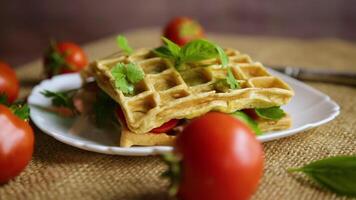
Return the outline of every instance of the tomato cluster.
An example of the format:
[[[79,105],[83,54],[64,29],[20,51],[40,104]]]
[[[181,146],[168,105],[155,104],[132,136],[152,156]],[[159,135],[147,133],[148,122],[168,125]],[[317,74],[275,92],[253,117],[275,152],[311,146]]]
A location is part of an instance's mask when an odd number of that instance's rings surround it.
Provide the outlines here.
[[[19,82],[13,69],[7,64],[3,62],[0,62],[0,96],[1,100],[0,105],[0,183],[4,183],[16,176],[25,168],[31,159],[33,151],[34,139],[33,131],[29,123],[13,113],[20,107],[16,106],[7,107],[17,99],[19,92]]]

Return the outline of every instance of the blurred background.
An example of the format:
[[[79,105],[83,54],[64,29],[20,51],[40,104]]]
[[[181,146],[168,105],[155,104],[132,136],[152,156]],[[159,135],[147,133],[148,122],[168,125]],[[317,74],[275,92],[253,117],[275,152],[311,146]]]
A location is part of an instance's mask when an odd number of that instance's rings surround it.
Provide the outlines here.
[[[356,1],[352,0],[272,0],[268,1],[262,0],[183,0],[176,1],[162,0],[132,0],[128,1],[118,0],[107,0],[103,1],[93,0],[33,0],[29,1],[19,0],[0,0],[0,58],[15,66],[23,64],[42,55],[43,50],[48,44],[50,38],[71,41],[81,44],[127,30],[153,26],[162,27],[174,16],[190,16],[201,22],[208,32],[222,32],[246,35],[256,35],[313,38],[328,37],[339,38],[352,41],[356,41]]]

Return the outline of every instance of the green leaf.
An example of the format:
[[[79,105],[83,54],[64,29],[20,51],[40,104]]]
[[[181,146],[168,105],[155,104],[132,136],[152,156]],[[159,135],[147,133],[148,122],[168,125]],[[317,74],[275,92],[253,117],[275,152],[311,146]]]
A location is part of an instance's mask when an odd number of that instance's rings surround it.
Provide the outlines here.
[[[276,106],[277,107],[263,108],[256,108],[255,111],[256,113],[259,117],[271,120],[278,120],[284,117],[285,115],[285,113],[280,107]]]
[[[239,89],[240,87],[240,86],[238,82],[235,78],[231,70],[231,67],[227,68],[227,75],[226,80],[231,89]]]
[[[162,47],[155,48],[153,51],[154,53],[160,57],[165,58],[172,59],[174,61],[176,58],[170,50],[165,46],[160,46]]]
[[[242,111],[237,111],[233,113],[231,113],[231,115],[240,120],[246,124],[254,131],[256,135],[261,135],[262,133],[258,126],[258,123],[253,119],[245,113]]]
[[[229,60],[229,59],[224,50],[220,47],[216,45],[215,46],[215,47],[219,55],[220,60],[223,67],[227,67]]]
[[[212,58],[214,58],[218,57],[218,53],[214,44],[202,39],[198,39],[192,41],[188,43],[181,49],[180,56],[182,60],[182,62],[194,62]]]
[[[7,95],[4,93],[0,93],[0,104],[4,105],[8,105],[9,104]]]
[[[290,172],[303,172],[312,179],[323,187],[328,189],[338,194],[356,197],[356,156],[337,156],[315,161],[300,168],[292,168],[287,170]]]
[[[219,58],[223,67],[226,67],[228,64],[228,57],[222,48],[215,44],[205,40],[201,39],[194,40],[188,43],[181,48],[179,46],[168,39],[163,37],[163,39],[165,46],[160,47],[156,48],[153,52],[160,57],[170,59],[175,65],[178,70],[183,63],[191,63],[213,58]]]
[[[127,39],[122,35],[118,35],[116,41],[117,39],[117,43],[120,48],[128,55],[130,55],[133,51],[133,50],[129,45]]]
[[[127,77],[130,82],[134,84],[139,82],[140,81],[144,78],[144,73],[142,69],[135,64],[134,63],[130,63],[126,65],[127,67]]]
[[[116,78],[115,81],[115,86],[125,94],[132,94],[133,92],[133,86],[127,81],[125,77],[121,77],[123,78]]]
[[[115,87],[122,91],[125,94],[133,94],[134,90],[134,84],[138,83],[140,81],[144,78],[144,73],[141,68],[137,65],[133,63],[126,64],[122,63],[118,63],[111,71],[112,76],[114,77],[115,83]]]
[[[47,90],[45,90],[41,92],[41,94],[48,98],[50,98],[52,102],[52,105],[56,107],[65,107],[70,109],[73,110],[75,109],[73,103],[73,99],[74,91],[76,91],[77,90],[73,90],[61,92],[55,92]]]
[[[119,63],[113,68],[112,68],[111,72],[114,77],[117,78],[121,77],[125,77],[126,71],[126,65],[123,63]]]
[[[96,125],[99,127],[105,127],[108,123],[117,124],[116,121],[117,121],[115,115],[116,107],[117,103],[109,96],[104,92],[101,90],[99,90],[96,95],[96,100],[94,104],[93,103],[93,108],[94,112]]]
[[[18,102],[14,104],[9,107],[12,112],[17,116],[23,120],[28,121],[29,119],[29,114],[30,110],[28,106],[28,105],[23,102]]]
[[[169,51],[171,52],[172,56],[177,57],[179,57],[181,50],[181,48],[176,44],[170,40],[164,37],[162,37],[162,39]]]
[[[160,57],[169,59],[170,60],[174,63],[175,66],[179,67],[180,63],[181,65],[180,59],[181,61],[180,54],[181,48],[177,45],[168,39],[164,37],[162,37],[163,43],[164,41],[165,46],[163,46],[156,48],[153,52]]]
[[[168,178],[170,183],[169,187],[168,192],[170,196],[174,196],[177,194],[181,180],[181,173],[182,165],[181,158],[176,155],[177,154],[171,153],[166,153],[161,155],[161,158],[165,163],[168,167],[167,171],[165,171],[162,175],[163,177]]]

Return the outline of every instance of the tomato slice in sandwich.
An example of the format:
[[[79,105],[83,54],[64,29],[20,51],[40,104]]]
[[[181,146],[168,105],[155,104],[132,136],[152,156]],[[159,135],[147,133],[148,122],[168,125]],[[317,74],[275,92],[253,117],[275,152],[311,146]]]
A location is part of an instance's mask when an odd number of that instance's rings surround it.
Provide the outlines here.
[[[167,132],[176,126],[177,126],[177,125],[179,121],[178,119],[173,119],[165,123],[159,127],[152,129],[151,132],[156,133],[165,133]]]
[[[178,119],[173,119],[165,123],[159,127],[153,129],[149,132],[156,133],[165,133],[167,132],[176,126],[178,126],[177,125],[179,121]],[[117,114],[121,122],[126,125],[126,122],[124,114],[120,107],[118,107],[116,111]]]

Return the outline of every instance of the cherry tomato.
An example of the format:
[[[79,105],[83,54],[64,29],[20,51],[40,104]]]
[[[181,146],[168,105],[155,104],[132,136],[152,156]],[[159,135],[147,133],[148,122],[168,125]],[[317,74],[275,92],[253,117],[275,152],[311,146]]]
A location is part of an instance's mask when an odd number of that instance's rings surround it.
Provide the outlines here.
[[[227,114],[212,112],[194,120],[186,127],[182,133],[177,136],[176,150],[182,157],[182,168],[181,181],[178,191],[178,197],[186,200],[201,199],[207,200],[226,199],[233,199],[242,200],[249,199],[257,187],[263,171],[263,152],[261,144],[255,137],[254,133],[242,122]]]
[[[182,46],[191,41],[195,39],[203,38],[204,36],[204,31],[202,26],[196,21],[190,18],[186,17],[179,17],[172,19],[167,25],[164,30],[164,36],[179,45]]]
[[[16,74],[14,70],[7,64],[3,62],[0,61],[0,95],[3,94],[4,94],[7,96],[7,100],[11,103],[15,101],[18,96],[19,92],[19,82],[16,76]]]
[[[31,159],[33,153],[34,143],[34,136],[33,131],[28,122],[24,121],[18,117],[13,114],[10,109],[0,104],[0,183],[5,183],[14,177],[18,175],[27,165]]]
[[[157,133],[157,134],[161,133],[165,133],[173,128],[178,124],[179,120],[177,119],[173,119],[165,123],[159,127],[153,129],[149,132]],[[125,126],[126,124],[126,122],[124,114],[120,107],[118,107],[116,111],[117,115],[122,123],[124,123]]]
[[[44,65],[46,74],[49,78],[54,75],[61,74],[77,72],[81,70],[87,66],[88,62],[87,58],[84,52],[77,44],[69,42],[60,42],[58,43],[52,43],[46,52],[44,58]]]

